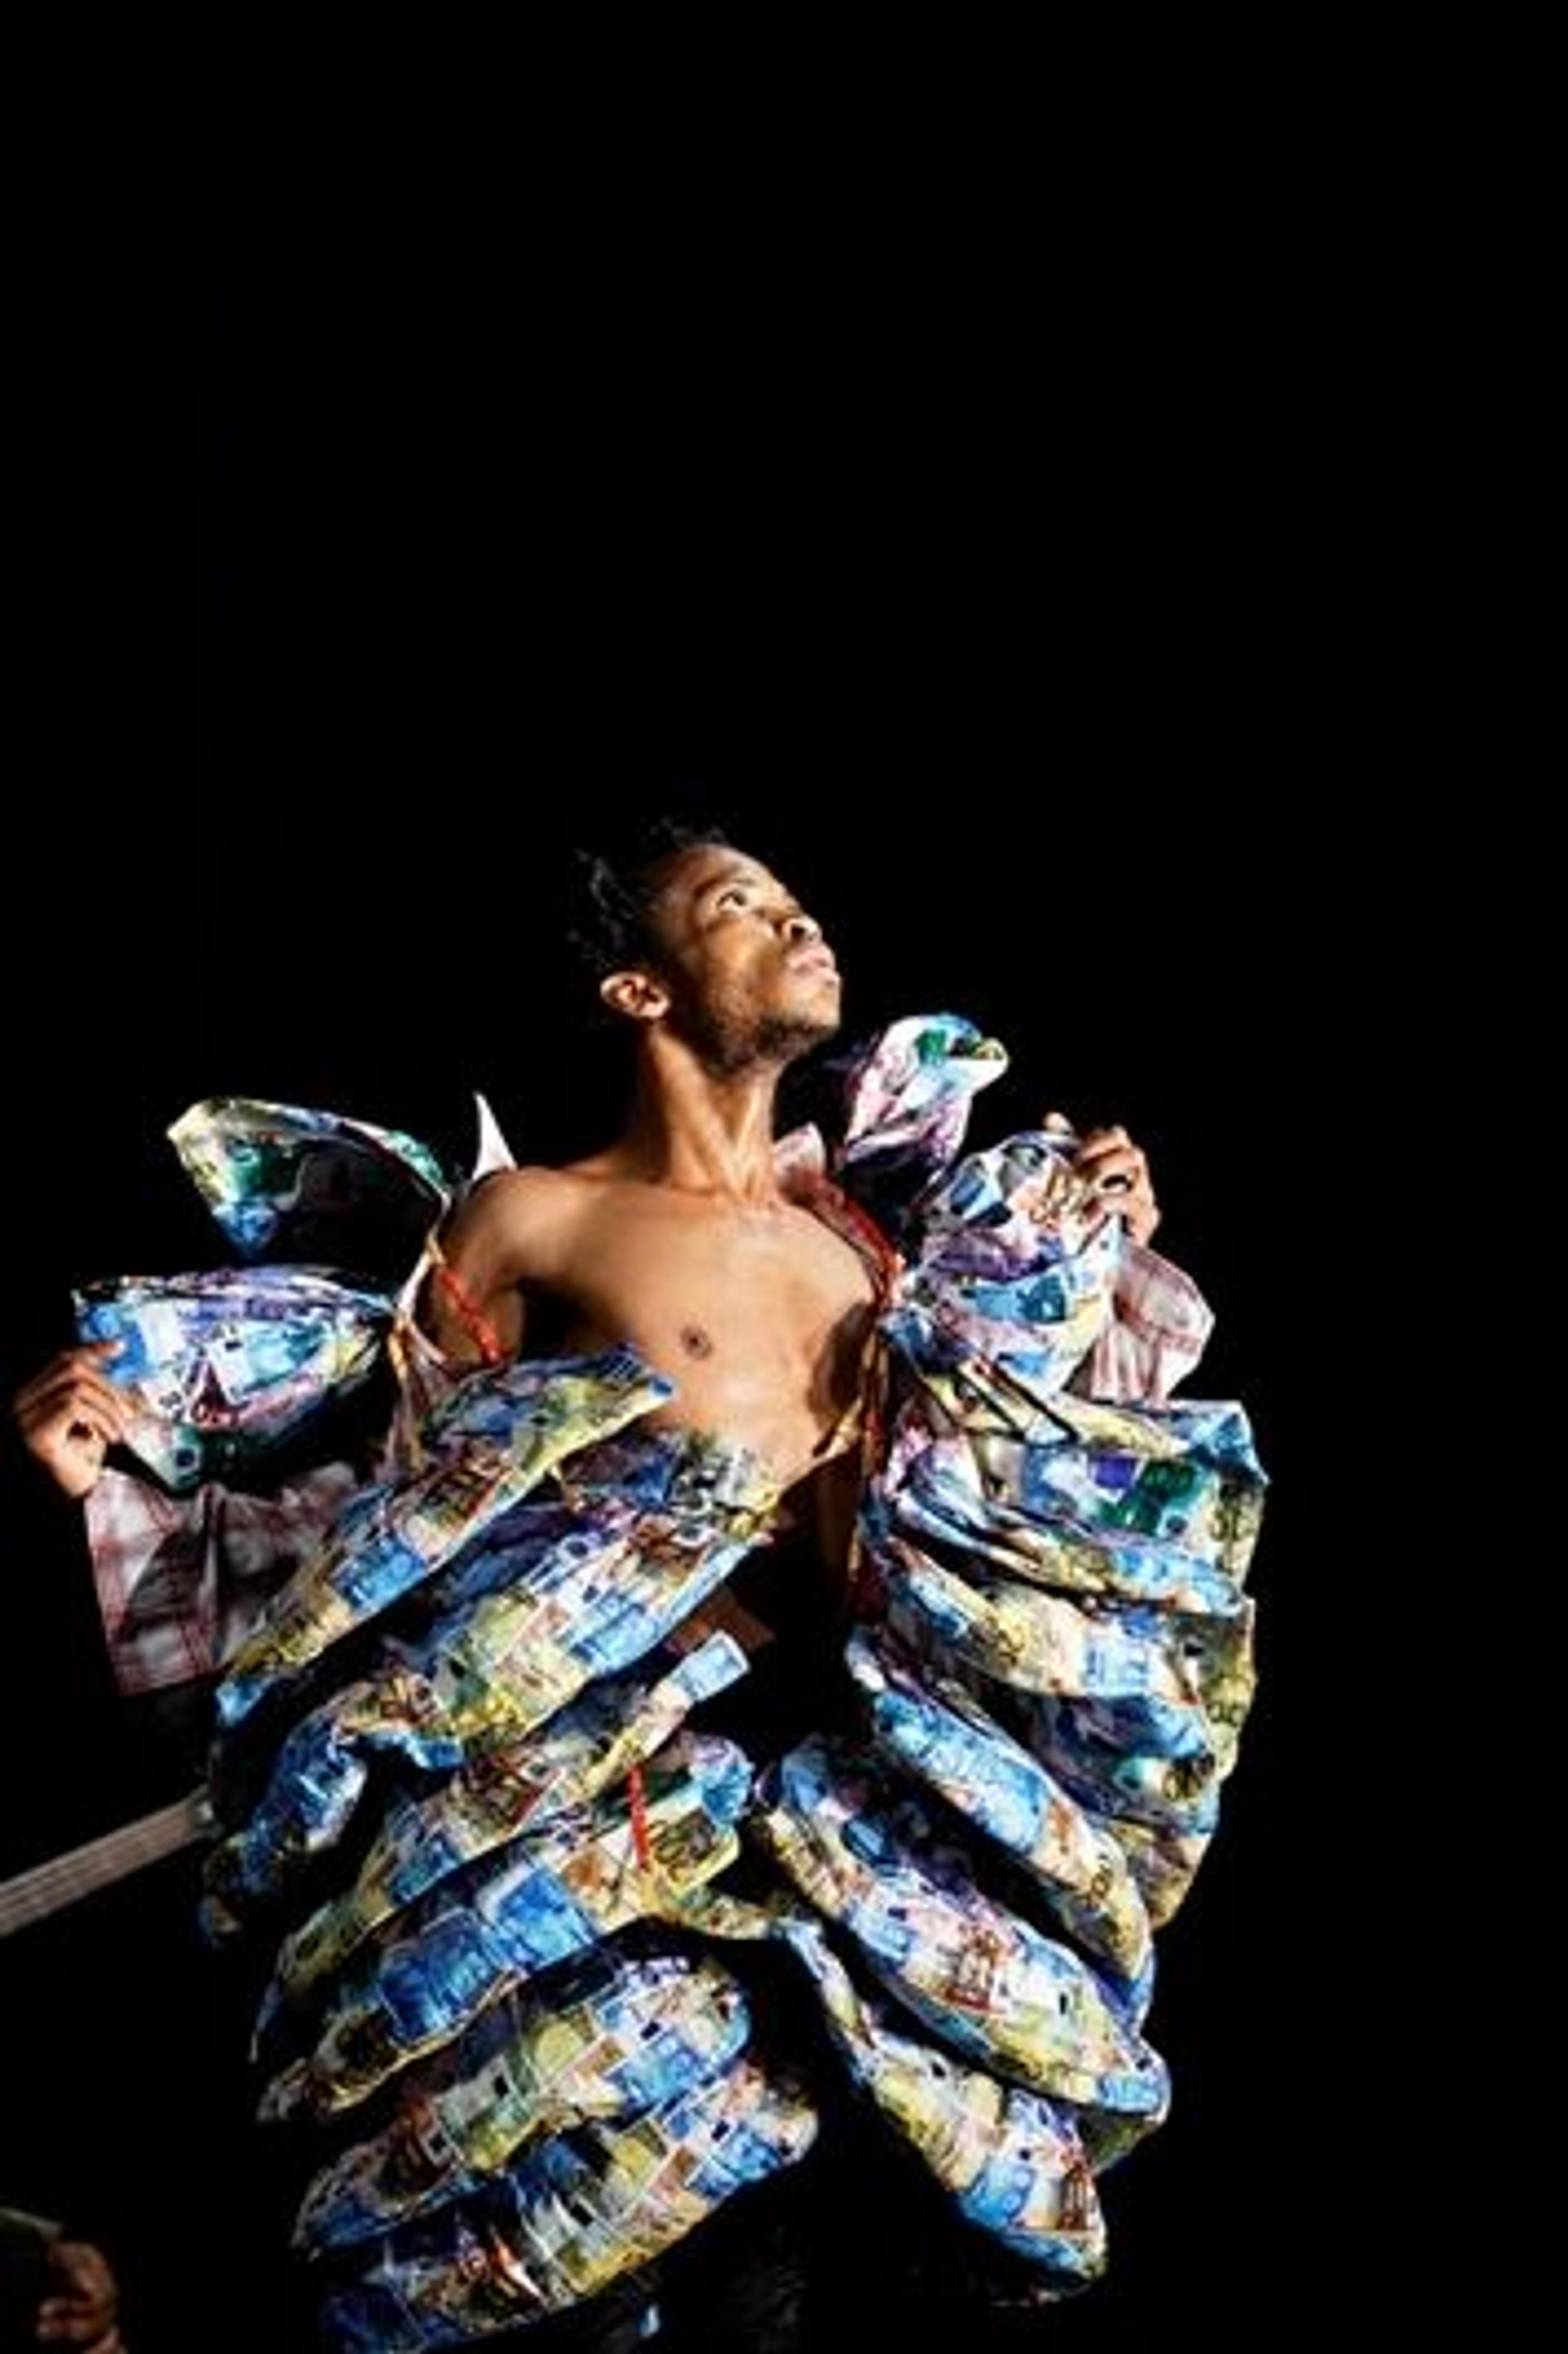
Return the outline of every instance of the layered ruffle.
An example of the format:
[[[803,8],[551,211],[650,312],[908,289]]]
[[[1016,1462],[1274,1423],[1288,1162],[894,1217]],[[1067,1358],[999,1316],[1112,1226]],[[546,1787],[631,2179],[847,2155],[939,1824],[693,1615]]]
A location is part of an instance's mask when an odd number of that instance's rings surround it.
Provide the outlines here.
[[[263,2116],[331,2130],[299,2210],[299,2246],[321,2265],[337,2344],[391,2350],[450,2344],[570,2306],[660,2255],[739,2189],[802,2157],[817,2128],[810,2072],[758,2033],[744,1956],[758,1942],[791,1956],[846,2076],[969,2220],[1065,2295],[1097,2275],[1107,2255],[1097,2178],[1165,2115],[1169,2077],[1147,2037],[1158,1930],[1181,1903],[1213,1833],[1253,1693],[1253,1617],[1245,1585],[1266,1484],[1240,1405],[1084,1394],[1125,1296],[1131,1249],[1118,1221],[1075,1180],[1068,1139],[1036,1130],[959,1159],[969,1097],[1004,1058],[957,1016],[896,1026],[854,1065],[842,1180],[902,1178],[901,1252],[881,1314],[853,1613],[838,1670],[852,1704],[777,1757],[704,1728],[703,1705],[748,1670],[728,1637],[694,1638],[692,1614],[779,1526],[779,1502],[760,1466],[711,1438],[649,1425],[670,1386],[628,1351],[476,1373],[424,1416],[416,1455],[356,1495],[228,1668],[213,1776],[224,1824],[208,1868],[208,1927],[273,1956],[256,2034]],[[1207,1325],[1188,1279],[1146,1251],[1137,1277],[1178,1360]],[[857,1215],[795,1149],[801,1194]]]

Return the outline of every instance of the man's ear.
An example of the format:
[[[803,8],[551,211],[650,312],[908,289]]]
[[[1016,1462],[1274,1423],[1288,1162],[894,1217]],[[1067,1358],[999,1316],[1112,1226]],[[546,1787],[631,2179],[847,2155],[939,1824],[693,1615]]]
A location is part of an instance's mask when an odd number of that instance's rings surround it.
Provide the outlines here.
[[[630,968],[607,974],[599,984],[601,1001],[613,1012],[637,1021],[658,1020],[669,1008],[670,1001],[667,991],[651,974],[641,969]]]

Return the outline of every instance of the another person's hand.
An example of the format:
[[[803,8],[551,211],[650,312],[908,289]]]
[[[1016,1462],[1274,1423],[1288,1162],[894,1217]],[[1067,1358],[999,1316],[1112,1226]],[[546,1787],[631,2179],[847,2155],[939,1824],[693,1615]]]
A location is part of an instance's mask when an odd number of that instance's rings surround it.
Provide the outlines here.
[[[15,1394],[11,1411],[23,1443],[68,1497],[83,1498],[97,1482],[109,1447],[124,1439],[131,1421],[126,1400],[103,1371],[105,1361],[119,1350],[117,1341],[81,1345],[60,1352]]]
[[[1152,1188],[1146,1156],[1120,1126],[1090,1129],[1077,1140],[1073,1166],[1076,1173],[1107,1208],[1122,1217],[1133,1240],[1141,1245],[1150,1242],[1161,1216]],[[1059,1113],[1048,1113],[1044,1123],[1047,1130],[1070,1130],[1070,1124]]]
[[[117,2280],[101,2251],[90,2242],[60,2238],[50,2243],[48,2261],[51,2277],[50,2290],[40,2306],[35,2335],[39,2345],[73,2348],[80,2354],[125,2354],[117,2322],[119,2297]]]

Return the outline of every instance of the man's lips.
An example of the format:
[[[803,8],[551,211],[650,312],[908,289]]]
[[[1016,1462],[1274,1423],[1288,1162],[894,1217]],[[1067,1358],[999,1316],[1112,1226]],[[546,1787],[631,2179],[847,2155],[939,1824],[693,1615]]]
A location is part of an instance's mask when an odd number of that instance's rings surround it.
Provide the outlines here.
[[[838,980],[838,970],[832,953],[825,946],[815,945],[791,951],[787,960],[790,970],[818,973]]]

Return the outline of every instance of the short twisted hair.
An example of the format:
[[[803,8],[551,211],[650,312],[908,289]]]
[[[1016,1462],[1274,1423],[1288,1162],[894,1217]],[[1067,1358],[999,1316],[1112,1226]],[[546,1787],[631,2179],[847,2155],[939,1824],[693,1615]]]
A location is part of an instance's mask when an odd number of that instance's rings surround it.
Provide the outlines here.
[[[730,845],[732,838],[722,825],[694,823],[662,815],[641,822],[610,846],[577,846],[573,853],[565,927],[567,943],[590,979],[595,981],[653,953],[657,947],[649,915],[658,893],[658,871],[663,862],[683,850],[705,844]]]

